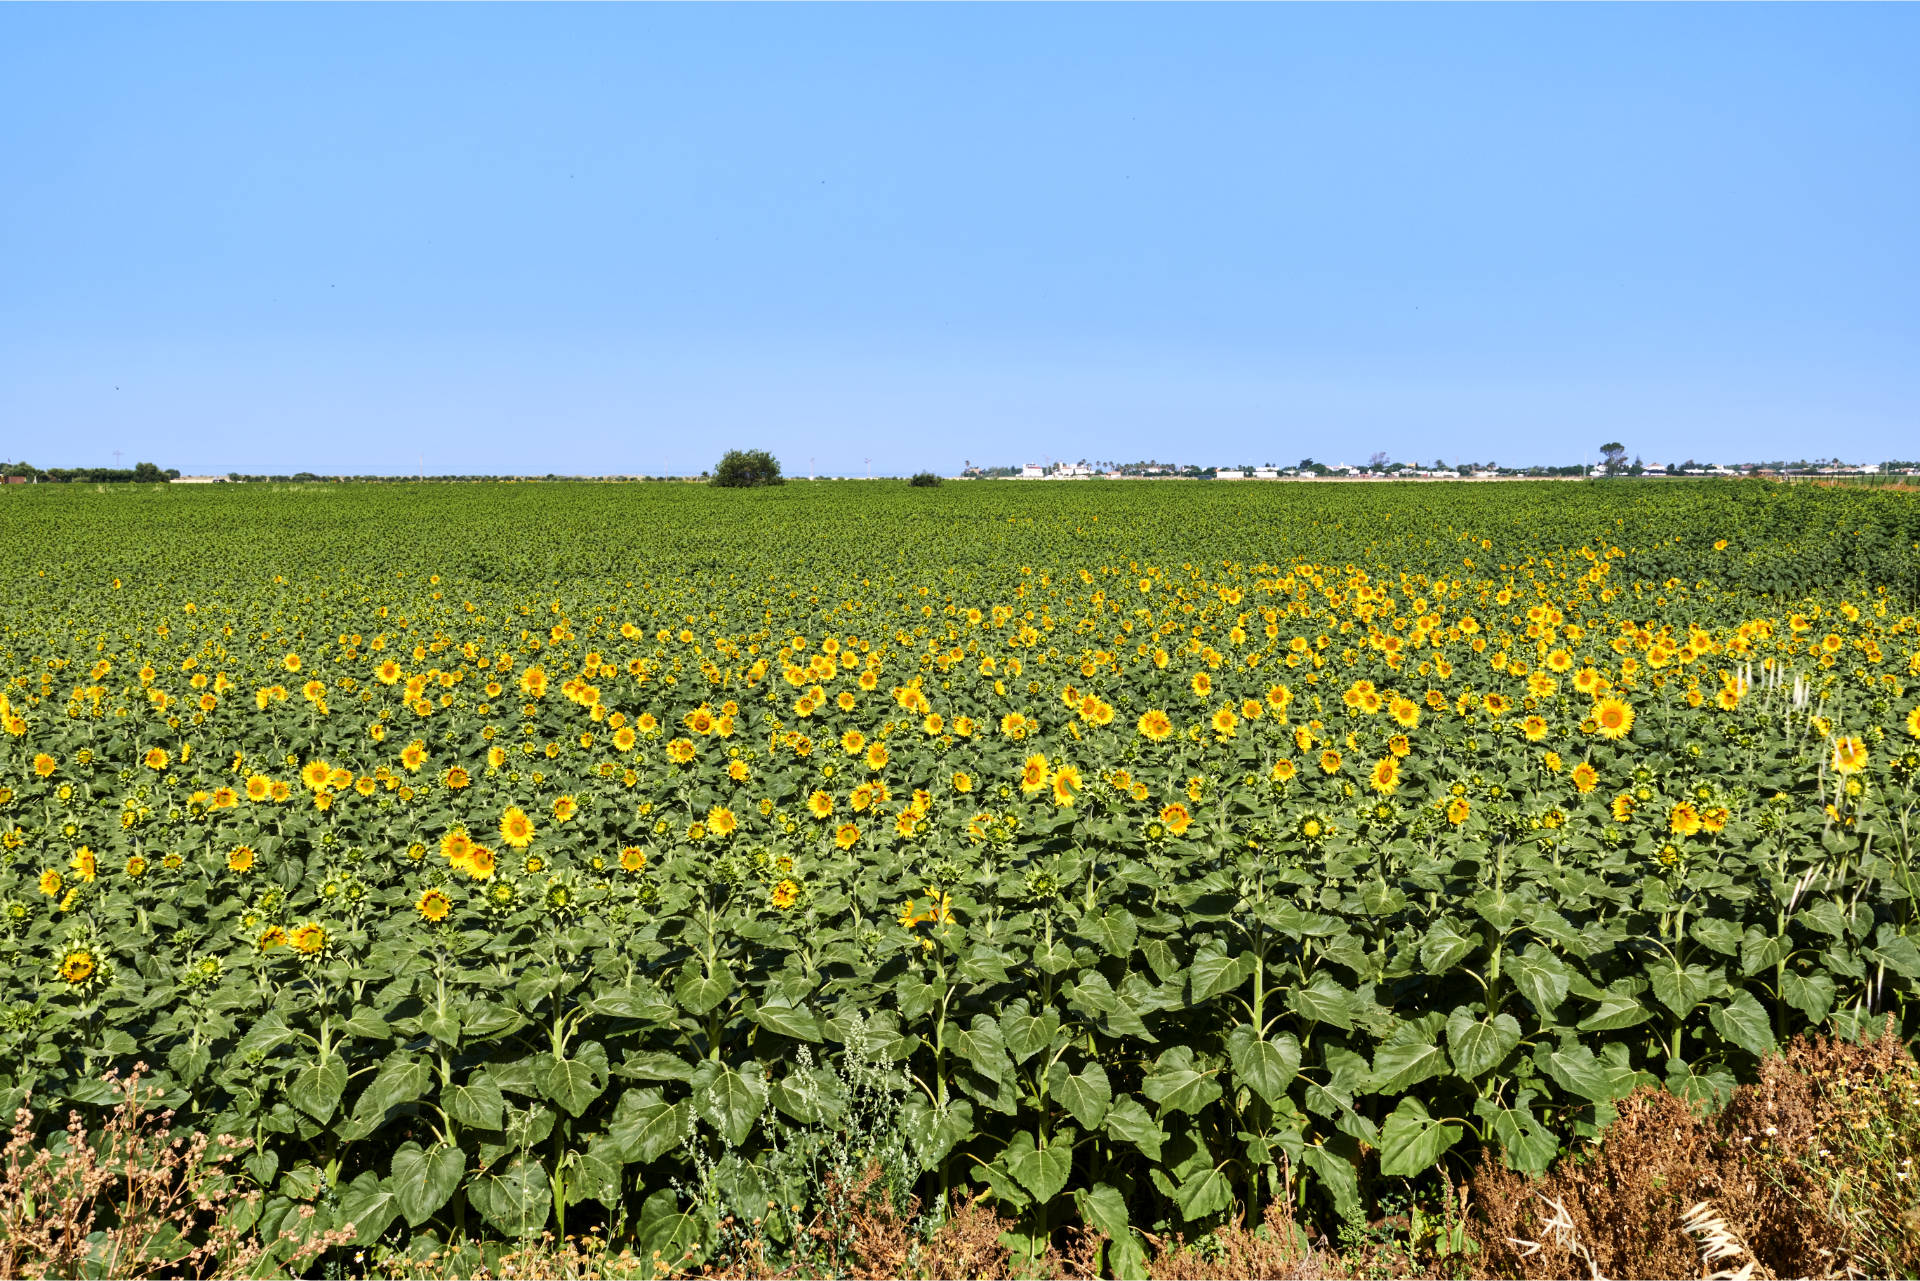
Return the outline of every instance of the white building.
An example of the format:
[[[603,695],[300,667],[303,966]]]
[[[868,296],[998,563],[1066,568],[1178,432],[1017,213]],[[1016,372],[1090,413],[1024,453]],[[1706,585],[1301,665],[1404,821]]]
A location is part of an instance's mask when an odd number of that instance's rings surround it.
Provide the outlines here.
[[[174,477],[170,483],[187,484],[226,483],[228,479],[226,476],[205,475],[185,476]]]
[[[1276,468],[1269,466],[1263,466],[1254,468],[1252,475],[1253,479],[1270,480],[1279,479],[1279,473]]]
[[[1215,478],[1219,480],[1241,480],[1246,479],[1246,473],[1238,469],[1216,469]]]
[[[1043,478],[1046,474],[1045,469],[1039,464],[1025,463],[1020,474],[1022,479],[1034,479]]]

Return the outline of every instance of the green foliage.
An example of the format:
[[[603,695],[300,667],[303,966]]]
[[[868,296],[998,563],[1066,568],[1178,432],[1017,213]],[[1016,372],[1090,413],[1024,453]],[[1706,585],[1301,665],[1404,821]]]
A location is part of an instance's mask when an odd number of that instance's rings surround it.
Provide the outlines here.
[[[0,901],[0,1094],[97,1110],[101,1071],[146,1060],[187,1122],[249,1139],[264,1223],[308,1205],[360,1231],[537,1233],[614,1212],[665,1253],[719,1249],[729,1207],[810,1206],[875,1160],[898,1195],[981,1190],[1035,1242],[1072,1214],[1100,1224],[1129,1259],[1146,1233],[1195,1232],[1297,1187],[1326,1225],[1357,1216],[1384,1185],[1490,1144],[1524,1170],[1598,1130],[1639,1083],[1716,1099],[1786,1036],[1891,1010],[1913,1033],[1914,945],[1915,503],[1903,494],[1676,483],[1651,492],[1579,485],[1390,488],[967,486],[919,496],[857,484],[788,487],[741,505],[690,486],[22,492],[0,512]],[[1602,732],[1600,693],[1634,709],[1630,732]]]
[[[942,478],[937,474],[930,472],[920,472],[912,476],[908,482],[911,487],[930,488],[939,486],[942,482]]]
[[[750,488],[785,484],[779,461],[766,450],[736,450],[729,450],[715,466],[709,483],[719,487]]]

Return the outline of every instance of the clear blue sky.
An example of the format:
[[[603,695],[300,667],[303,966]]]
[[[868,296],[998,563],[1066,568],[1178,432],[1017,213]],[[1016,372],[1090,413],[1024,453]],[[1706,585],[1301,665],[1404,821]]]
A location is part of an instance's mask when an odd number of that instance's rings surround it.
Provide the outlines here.
[[[1220,463],[1403,457],[1570,463],[1616,436],[1649,460],[1920,456],[1920,8],[1909,6],[1177,7],[9,6],[0,18],[0,454],[45,465],[112,465],[112,450],[193,471],[431,472],[697,472],[729,445],[771,447],[791,472],[882,473],[1077,457]]]

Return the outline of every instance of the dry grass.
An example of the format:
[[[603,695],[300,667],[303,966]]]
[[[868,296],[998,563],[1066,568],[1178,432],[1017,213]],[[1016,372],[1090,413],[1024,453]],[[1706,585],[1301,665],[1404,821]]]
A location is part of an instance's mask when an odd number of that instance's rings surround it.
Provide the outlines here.
[[[30,1097],[18,1110],[0,1161],[0,1277],[246,1277],[274,1267],[296,1270],[352,1238],[352,1229],[303,1236],[288,1231],[270,1244],[235,1226],[260,1193],[241,1193],[232,1169],[248,1145],[229,1136],[174,1133],[174,1112],[152,1109],[157,1091],[141,1089],[142,1063],[125,1080],[110,1072],[106,1078],[117,1100],[104,1125],[91,1132],[78,1111],[69,1113],[64,1128],[44,1133],[47,1118],[33,1112]]]

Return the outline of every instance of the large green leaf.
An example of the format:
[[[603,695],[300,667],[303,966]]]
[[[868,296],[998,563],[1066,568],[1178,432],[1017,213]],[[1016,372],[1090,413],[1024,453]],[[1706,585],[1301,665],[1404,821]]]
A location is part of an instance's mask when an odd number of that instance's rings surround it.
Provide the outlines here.
[[[543,1094],[574,1116],[580,1116],[605,1089],[606,1077],[604,1052],[595,1057],[584,1053],[577,1057],[559,1058],[547,1055],[536,1069],[538,1083]],[[597,1043],[590,1043],[597,1050]]]
[[[1072,1166],[1071,1149],[1061,1146],[1036,1146],[1034,1138],[1029,1132],[1018,1132],[1002,1154],[1001,1160],[1015,1179],[1040,1205],[1048,1202],[1064,1188]]]
[[[1160,1104],[1162,1117],[1174,1112],[1198,1113],[1221,1096],[1221,1087],[1217,1079],[1217,1069],[1204,1069],[1195,1063],[1192,1050],[1186,1045],[1172,1047],[1163,1052],[1142,1082],[1142,1094]]]
[[[752,1016],[755,1022],[771,1031],[801,1041],[818,1042],[822,1040],[822,1030],[818,1018],[811,1010],[782,1003],[768,1002],[757,1007]]]
[[[1500,1064],[1522,1040],[1522,1030],[1517,1020],[1507,1014],[1500,1014],[1490,1019],[1475,1019],[1465,1007],[1458,1007],[1447,1017],[1446,1034],[1454,1065],[1461,1075],[1470,1079],[1481,1075]]]
[[[734,985],[732,973],[722,964],[711,977],[694,962],[689,961],[680,971],[675,981],[674,997],[687,1012],[697,1017],[705,1015],[721,1003],[732,992]]]
[[[1301,1061],[1301,1051],[1298,1041],[1289,1033],[1262,1041],[1250,1025],[1238,1024],[1229,1033],[1227,1043],[1235,1077],[1269,1103],[1277,1101],[1298,1072]]]
[[[695,1112],[712,1126],[729,1143],[735,1146],[744,1144],[754,1124],[764,1110],[768,1097],[763,1068],[757,1063],[750,1063],[742,1070],[719,1064],[702,1065],[713,1069],[696,1076],[693,1098]]]
[[[1204,1003],[1221,994],[1233,991],[1250,978],[1258,964],[1257,958],[1250,953],[1243,953],[1230,957],[1221,952],[1208,952],[1195,957],[1187,972],[1189,1002],[1196,1005]]]
[[[322,1122],[329,1119],[337,1107],[347,1082],[348,1073],[344,1061],[337,1056],[330,1056],[324,1060],[301,1068],[288,1086],[288,1098],[295,1106]]]
[[[391,1161],[389,1184],[394,1192],[398,1209],[412,1228],[425,1222],[449,1200],[465,1172],[464,1154],[458,1149],[440,1145],[425,1151],[416,1143],[409,1141],[397,1148]]]
[[[1371,1072],[1370,1093],[1398,1094],[1421,1082],[1449,1072],[1447,1053],[1438,1040],[1446,1018],[1436,1011],[1401,1025],[1381,1045],[1376,1053]]]
[[[504,1123],[505,1100],[499,1087],[491,1076],[477,1072],[470,1074],[465,1083],[444,1088],[440,1096],[440,1105],[454,1121],[462,1125],[489,1130],[500,1130]]]
[[[1116,1096],[1108,1108],[1103,1127],[1112,1138],[1135,1145],[1151,1161],[1159,1161],[1166,1134],[1159,1121],[1154,1118],[1140,1102],[1129,1095],[1121,1094]]]
[[[511,1237],[531,1236],[546,1225],[551,1208],[551,1190],[544,1167],[539,1161],[523,1156],[515,1156],[503,1167],[497,1166],[483,1170],[467,1183],[467,1195],[473,1206],[496,1231]]]
[[[340,1222],[353,1225],[354,1231],[353,1243],[359,1245],[368,1245],[378,1240],[401,1211],[396,1192],[392,1184],[382,1181],[374,1171],[361,1172],[341,1193],[337,1216]]]
[[[1354,993],[1323,972],[1306,985],[1289,989],[1287,996],[1289,1006],[1305,1018],[1344,1030],[1352,1029],[1357,1006]]]
[[[1389,1177],[1412,1177],[1432,1167],[1441,1155],[1464,1135],[1464,1127],[1452,1120],[1432,1117],[1417,1098],[1407,1097],[1402,1099],[1381,1127],[1381,1175]]]
[[[1175,1189],[1172,1197],[1180,1209],[1184,1220],[1190,1222],[1215,1214],[1230,1207],[1233,1202],[1231,1184],[1228,1176],[1222,1168],[1209,1166],[1187,1177]]]
[[[1726,1039],[1757,1057],[1763,1056],[1775,1049],[1769,1015],[1750,992],[1741,989],[1725,1002],[1713,1004],[1708,1013],[1709,1022]]]
[[[1111,1090],[1105,1069],[1098,1062],[1088,1062],[1078,1074],[1069,1073],[1064,1063],[1056,1061],[1048,1070],[1049,1090],[1084,1129],[1091,1130],[1099,1126],[1111,1101]]]
[[[622,1093],[608,1124],[608,1133],[622,1161],[652,1163],[666,1152],[690,1138],[690,1113],[686,1101],[670,1104],[664,1101],[656,1090],[631,1089]]]
[[[1484,1123],[1486,1134],[1499,1145],[1503,1162],[1511,1169],[1534,1175],[1544,1173],[1559,1152],[1559,1144],[1554,1135],[1530,1108],[1535,1091],[1522,1089],[1510,1106],[1483,1098],[1475,1103],[1475,1113]]]

